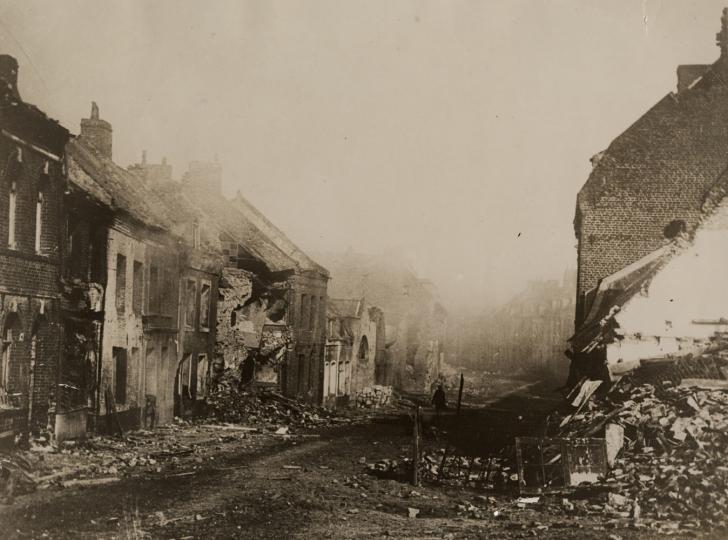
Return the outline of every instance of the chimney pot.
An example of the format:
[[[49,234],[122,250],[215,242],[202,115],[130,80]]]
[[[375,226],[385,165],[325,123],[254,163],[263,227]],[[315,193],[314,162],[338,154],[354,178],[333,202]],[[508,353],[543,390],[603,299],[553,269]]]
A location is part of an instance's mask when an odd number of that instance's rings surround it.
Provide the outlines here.
[[[100,118],[99,112],[99,108],[96,102],[92,102],[91,113],[90,118],[81,120],[81,136],[85,141],[89,143],[106,158],[112,159],[112,127],[110,123]]]

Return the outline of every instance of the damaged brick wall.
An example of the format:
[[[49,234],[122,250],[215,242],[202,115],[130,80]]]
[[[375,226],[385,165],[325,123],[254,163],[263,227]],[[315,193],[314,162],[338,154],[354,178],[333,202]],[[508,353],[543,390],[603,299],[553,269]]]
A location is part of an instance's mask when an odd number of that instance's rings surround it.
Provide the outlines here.
[[[279,385],[280,364],[285,360],[285,353],[292,340],[289,327],[285,323],[287,289],[284,283],[272,284],[265,287],[258,277],[247,271],[225,267],[218,297],[217,340],[215,351],[217,361],[216,370],[219,375],[225,369],[233,370],[244,385],[252,382]]]
[[[13,58],[0,54],[0,79],[9,91],[0,96],[0,123],[3,127],[0,142],[0,327],[2,333],[2,354],[4,373],[0,382],[5,403],[23,408],[24,414],[16,418],[15,430],[26,430],[29,411],[34,429],[47,425],[49,405],[56,397],[56,373],[60,352],[60,334],[59,283],[62,223],[62,207],[64,187],[63,166],[64,146],[68,138],[68,132],[37,109],[22,102],[17,91],[18,64]],[[36,240],[37,215],[39,197],[42,202],[40,206],[40,242]],[[11,217],[11,198],[14,203]],[[15,233],[11,235],[11,221]]]
[[[702,213],[706,195],[725,168],[725,156],[728,151],[728,90],[723,82],[726,74],[726,62],[717,62],[699,83],[677,95],[668,94],[611,143],[606,151],[592,160],[594,168],[578,195],[574,224],[578,245],[578,271],[576,321],[578,327],[585,315],[585,293],[596,286],[601,279],[636,261],[666,243],[674,228],[670,225],[679,222],[687,234],[693,231]]]

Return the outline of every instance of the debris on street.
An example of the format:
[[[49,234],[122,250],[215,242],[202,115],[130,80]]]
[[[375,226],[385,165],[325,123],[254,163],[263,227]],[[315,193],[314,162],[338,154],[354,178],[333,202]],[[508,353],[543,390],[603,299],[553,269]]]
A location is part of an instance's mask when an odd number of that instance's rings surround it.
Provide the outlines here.
[[[207,400],[212,414],[220,421],[232,423],[242,422],[248,425],[263,426],[270,429],[277,430],[285,426],[308,427],[313,427],[331,424],[334,413],[324,408],[303,403],[286,397],[273,390],[241,385],[239,376],[230,370],[221,376]]]
[[[374,385],[365,388],[357,395],[356,402],[356,406],[360,408],[379,408],[387,406],[394,405],[396,400],[393,388],[389,386]]]
[[[677,370],[687,371],[691,366],[720,368],[726,363],[721,353],[708,358],[681,361],[660,372],[638,373],[620,380],[606,393],[589,401],[581,412],[573,414],[562,435],[571,436],[601,436],[605,438],[610,469],[603,483],[610,491],[604,510],[615,515],[637,519],[654,519],[678,523],[682,527],[695,528],[725,524],[728,520],[728,468],[723,460],[728,444],[728,381],[718,378],[711,379],[681,378]],[[722,377],[722,369],[713,369],[714,376]]]

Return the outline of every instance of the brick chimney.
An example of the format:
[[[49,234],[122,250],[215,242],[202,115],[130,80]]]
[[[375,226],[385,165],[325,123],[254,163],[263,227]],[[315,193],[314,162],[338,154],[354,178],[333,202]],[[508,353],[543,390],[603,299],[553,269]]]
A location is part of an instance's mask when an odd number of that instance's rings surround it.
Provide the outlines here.
[[[222,168],[220,164],[216,162],[204,162],[194,161],[189,164],[188,170],[183,176],[182,183],[214,192],[216,194],[222,194]]]
[[[98,105],[92,101],[91,115],[90,119],[81,119],[81,135],[84,140],[94,146],[101,154],[109,159],[112,159],[112,128],[110,123],[104,120],[100,119]]]
[[[172,180],[172,166],[167,163],[166,157],[162,158],[161,163],[148,163],[146,150],[142,150],[142,155],[141,162],[130,166],[126,169],[146,179],[147,183],[165,183]]]
[[[12,56],[4,54],[0,56],[0,98],[3,102],[12,101],[21,102],[17,86],[18,78],[18,61]]]

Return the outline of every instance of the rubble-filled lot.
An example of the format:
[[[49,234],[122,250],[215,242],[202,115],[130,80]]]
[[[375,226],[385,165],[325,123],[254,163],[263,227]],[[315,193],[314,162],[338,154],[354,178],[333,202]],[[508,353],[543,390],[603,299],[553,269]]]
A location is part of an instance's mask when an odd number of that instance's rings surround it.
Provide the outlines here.
[[[718,381],[702,380],[684,380],[679,386],[667,380],[656,386],[652,384],[639,384],[627,380],[615,386],[604,398],[595,400],[586,411],[578,415],[569,427],[571,434],[607,429],[610,425],[620,426],[624,433],[619,452],[603,483],[608,488],[609,496],[602,509],[609,515],[621,517],[631,516],[644,523],[657,523],[663,531],[711,530],[728,524],[728,468],[725,458],[728,447],[728,388]]]

